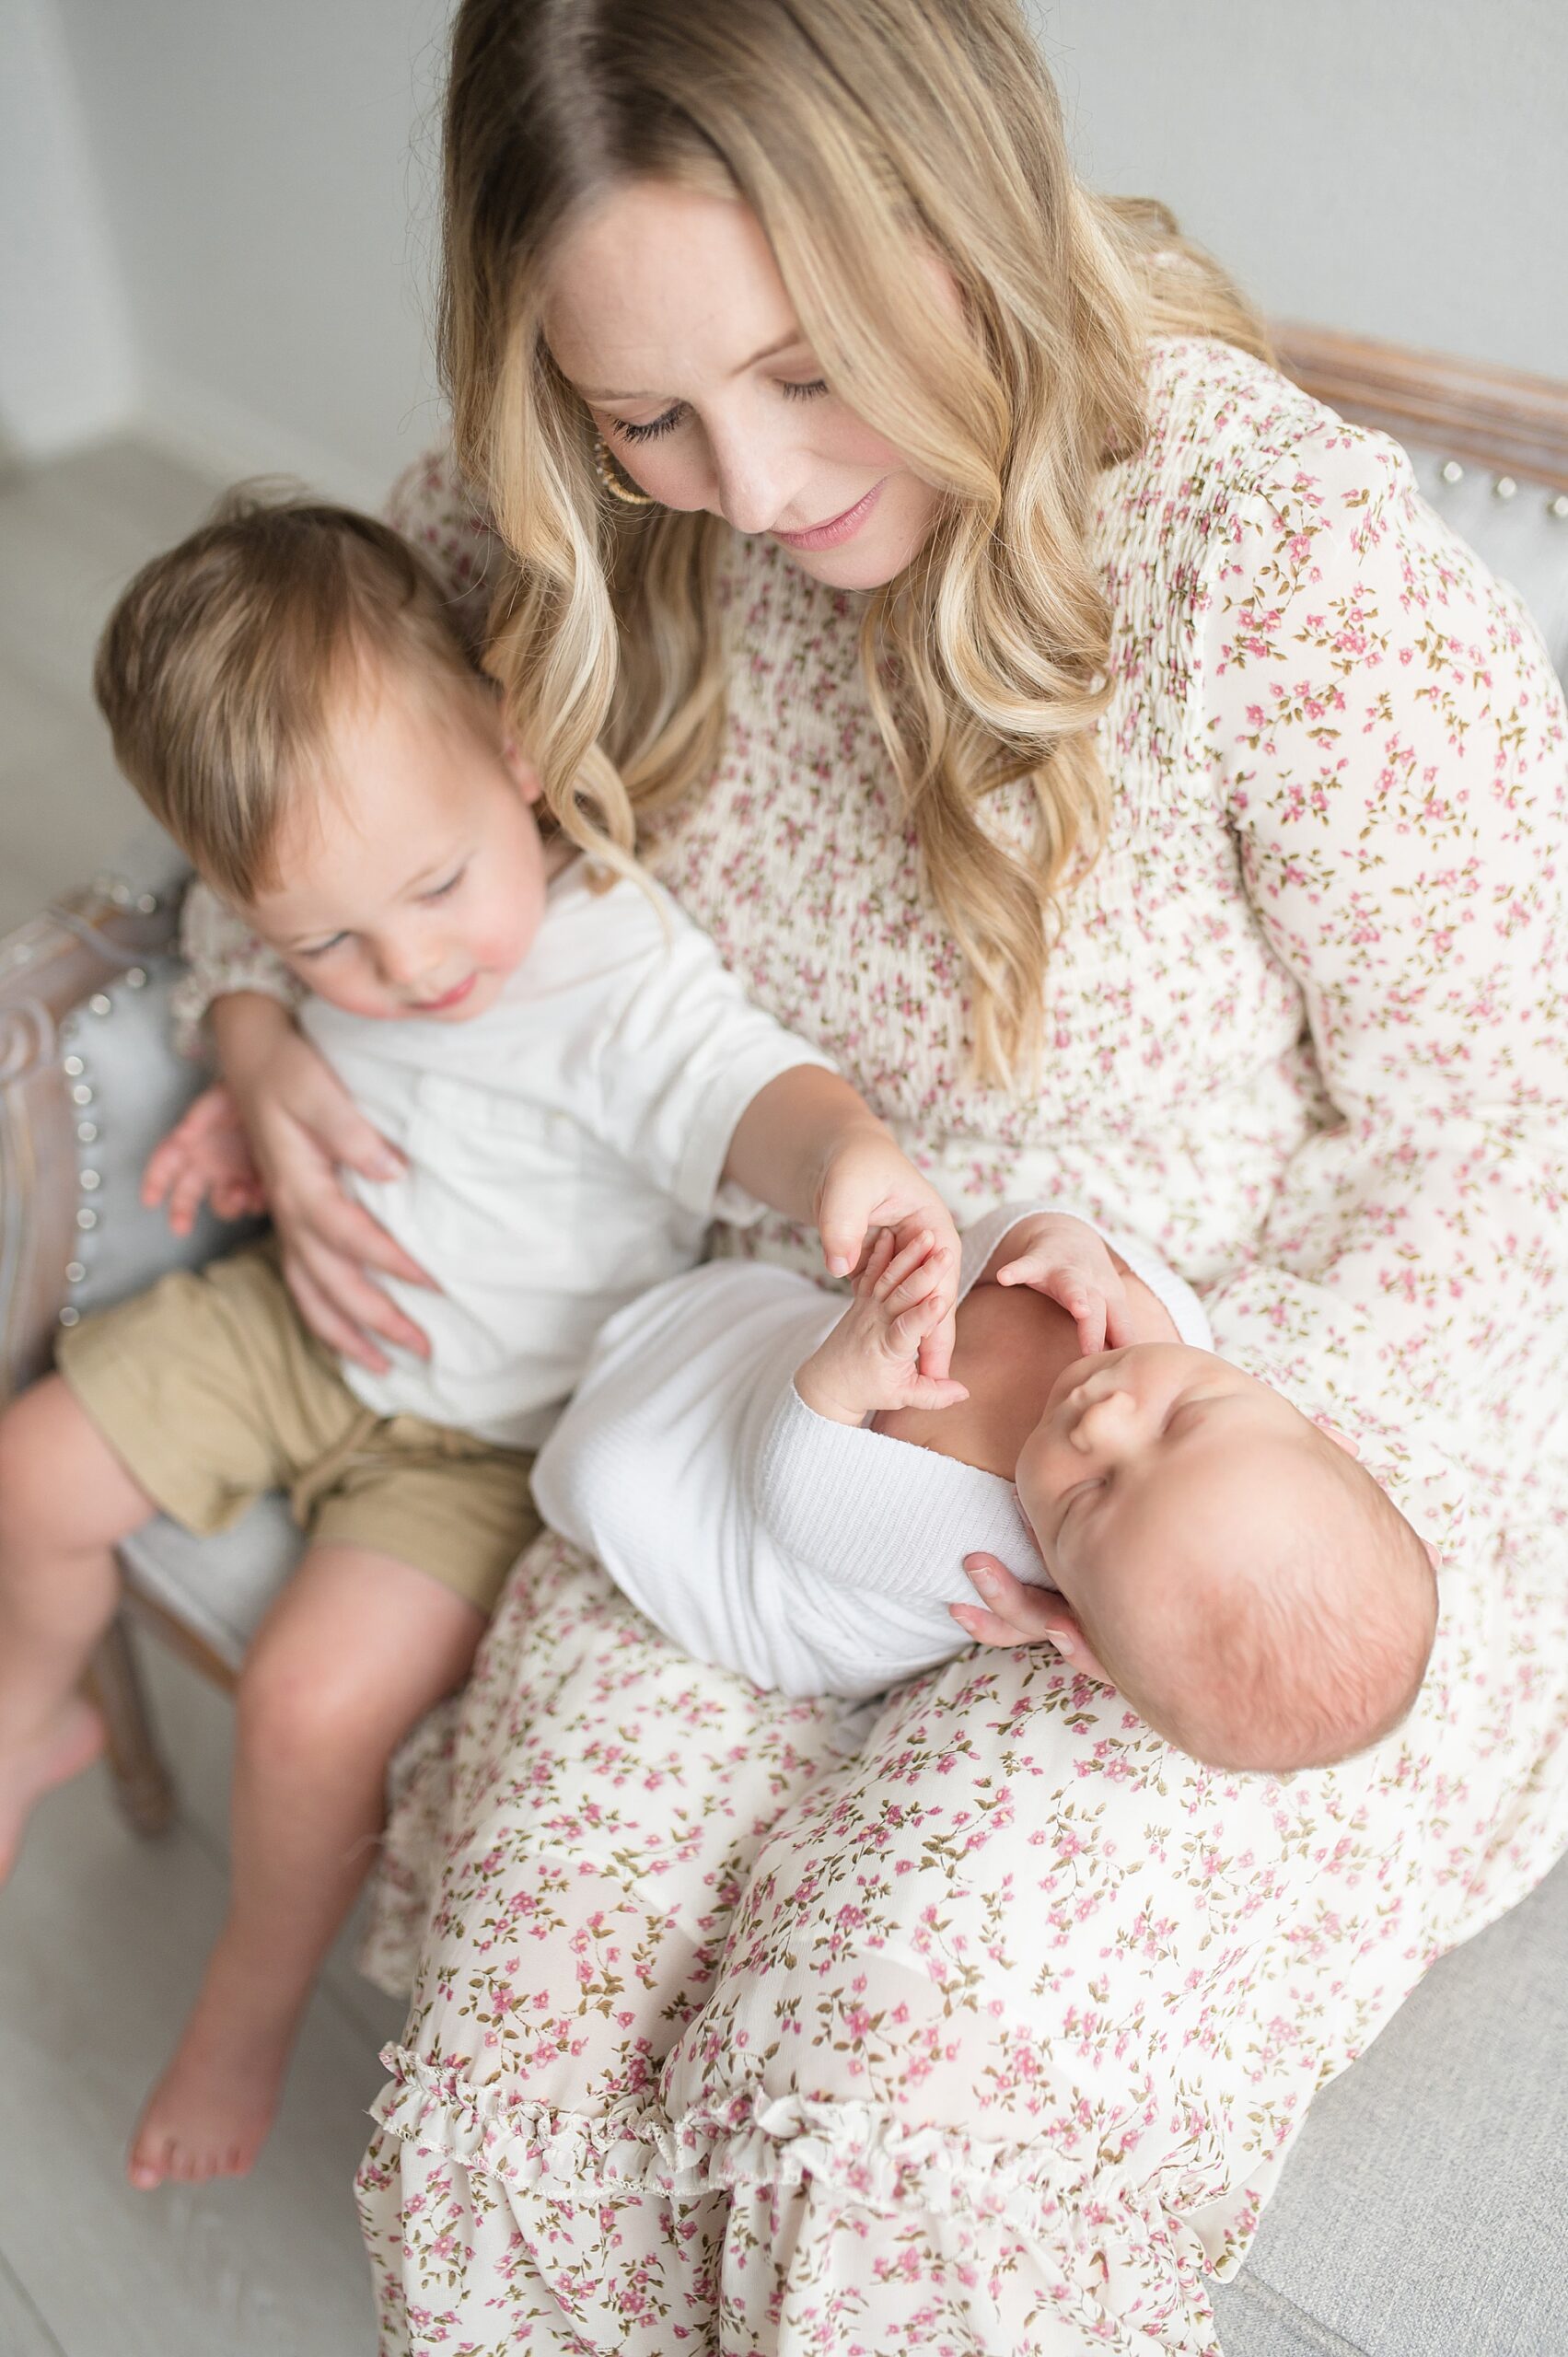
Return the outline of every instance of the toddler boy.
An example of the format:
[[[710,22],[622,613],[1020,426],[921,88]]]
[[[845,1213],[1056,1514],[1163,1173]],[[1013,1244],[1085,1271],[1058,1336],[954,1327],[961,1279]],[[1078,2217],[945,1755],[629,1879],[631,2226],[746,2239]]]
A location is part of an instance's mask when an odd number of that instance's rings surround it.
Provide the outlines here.
[[[187,2029],[135,2131],[129,2169],[137,2186],[245,2171],[265,2135],[305,1999],[377,1839],[388,1758],[420,1715],[463,1679],[502,1580],[539,1525],[529,1491],[530,1464],[607,1315],[696,1259],[716,1207],[743,1218],[758,1201],[820,1230],[831,1269],[851,1271],[872,1227],[951,1229],[938,1200],[828,1061],[748,1003],[706,938],[651,884],[597,876],[535,817],[541,791],[414,552],[383,527],[338,508],[239,501],[134,580],[104,631],[95,680],[123,770],[202,874],[302,984],[300,1023],[400,1157],[399,1173],[359,1192],[430,1286],[414,1297],[432,1348],[373,1372],[338,1360],[307,1330],[266,1243],[161,1284],[67,1335],[57,1371],[0,1419],[0,1874],[33,1799],[90,1759],[102,1733],[75,1686],[118,1598],[114,1545],[158,1510],[202,1535],[227,1527],[265,1489],[285,1487],[308,1547],[254,1642],[239,1682],[230,1908]],[[235,1210],[254,1186],[218,1100],[182,1131],[194,1167]]]

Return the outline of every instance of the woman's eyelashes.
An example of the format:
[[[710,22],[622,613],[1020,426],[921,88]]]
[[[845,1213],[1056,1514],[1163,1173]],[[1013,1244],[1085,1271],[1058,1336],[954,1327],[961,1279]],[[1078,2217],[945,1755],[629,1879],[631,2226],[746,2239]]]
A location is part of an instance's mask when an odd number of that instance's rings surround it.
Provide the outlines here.
[[[646,442],[671,432],[680,423],[684,413],[684,405],[678,405],[657,418],[643,424],[622,420],[610,420],[611,430],[629,442]]]
[[[656,418],[643,424],[615,418],[610,421],[611,430],[630,443],[645,442],[668,434],[683,422],[688,412],[686,403],[678,403]],[[807,400],[825,395],[829,389],[826,379],[819,378],[805,382],[781,381],[778,389],[786,400]]]

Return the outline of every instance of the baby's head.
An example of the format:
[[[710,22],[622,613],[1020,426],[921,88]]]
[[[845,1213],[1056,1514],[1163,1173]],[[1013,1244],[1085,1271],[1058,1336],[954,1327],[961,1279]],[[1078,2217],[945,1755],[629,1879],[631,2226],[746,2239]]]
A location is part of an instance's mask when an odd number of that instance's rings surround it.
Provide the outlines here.
[[[1331,1763],[1388,1734],[1413,1703],[1435,1628],[1435,1583],[1430,1553],[1345,1442],[1311,1422],[1269,1387],[1205,1351],[1151,1342],[1079,1361],[1063,1371],[1017,1457],[1017,1492],[1062,1601],[1051,1600],[1060,1647],[1082,1666],[1118,1687],[1151,1725],[1193,1756],[1218,1766],[1280,1772]]]
[[[225,501],[209,523],[137,575],[112,611],[99,647],[94,683],[123,772],[204,879],[317,994],[361,1016],[461,1021],[484,1011],[530,946],[545,906],[546,854],[533,811],[540,784],[505,730],[493,688],[467,659],[441,591],[412,548],[385,526],[344,509],[298,499],[270,502],[241,494]]]

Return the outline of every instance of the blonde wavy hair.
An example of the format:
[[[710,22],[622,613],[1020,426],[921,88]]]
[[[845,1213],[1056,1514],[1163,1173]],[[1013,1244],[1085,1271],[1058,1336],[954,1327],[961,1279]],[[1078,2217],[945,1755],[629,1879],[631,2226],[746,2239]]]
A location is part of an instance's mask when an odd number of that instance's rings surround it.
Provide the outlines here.
[[[1075,180],[1053,84],[1015,0],[463,0],[455,23],[445,122],[445,269],[439,343],[460,466],[488,502],[515,568],[496,598],[489,658],[554,812],[583,846],[621,860],[633,850],[638,818],[711,775],[723,730],[726,683],[714,569],[729,528],[709,515],[617,509],[595,474],[591,417],[552,362],[540,325],[552,251],[563,228],[610,185],[651,178],[735,193],[756,214],[807,341],[833,390],[946,493],[929,542],[904,574],[866,600],[861,648],[868,693],[919,843],[927,890],[967,960],[972,984],[973,1064],[986,1082],[1015,1083],[1039,1062],[1044,970],[1064,890],[1101,842],[1109,799],[1093,734],[1109,692],[1110,615],[1086,537],[1098,475],[1142,441],[1146,343],[1159,332],[1217,336],[1266,356],[1263,324],[1232,283],[1154,203],[1098,198]],[[1027,780],[1039,820],[1022,849],[985,825],[987,796]],[[931,257],[946,267],[962,299],[956,317],[933,294]]]

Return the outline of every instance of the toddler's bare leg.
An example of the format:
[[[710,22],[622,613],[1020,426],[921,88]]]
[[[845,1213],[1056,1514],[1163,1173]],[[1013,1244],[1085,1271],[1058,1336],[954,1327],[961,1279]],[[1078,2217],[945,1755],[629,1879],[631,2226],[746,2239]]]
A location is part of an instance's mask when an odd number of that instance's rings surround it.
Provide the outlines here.
[[[266,2137],[302,2011],[318,1970],[366,1873],[383,1823],[385,1772],[393,1749],[423,1713],[465,1678],[485,1623],[482,1613],[424,1573],[367,1550],[334,1544],[312,1549],[252,1643],[238,1689],[229,1910],[181,2039],[138,2125],[128,2162],[130,2179],[140,2188],[247,2172]]]
[[[94,1645],[112,1617],[121,1593],[113,1546],[151,1516],[155,1504],[118,1459],[61,1378],[53,1375],[15,1401],[0,1419],[0,1882],[6,1877],[31,1805],[44,1791],[79,1771],[102,1747],[102,1724],[76,1689]]]

